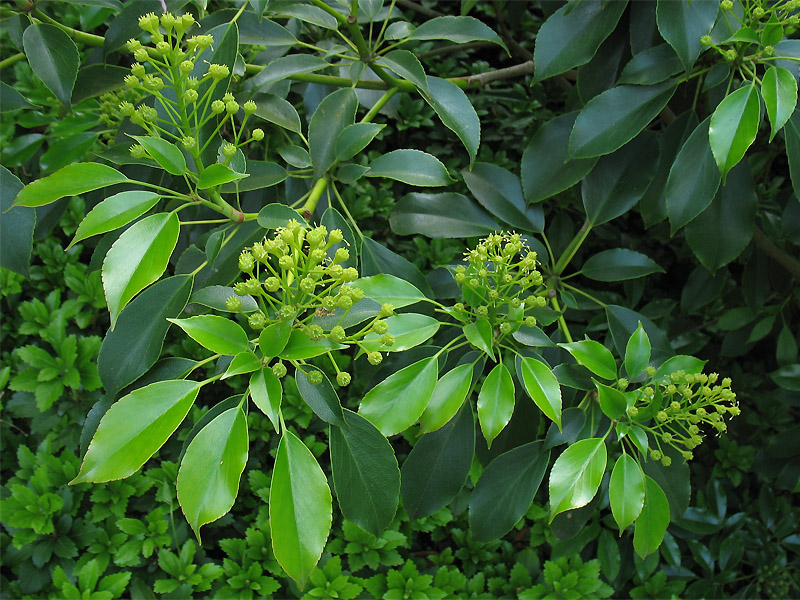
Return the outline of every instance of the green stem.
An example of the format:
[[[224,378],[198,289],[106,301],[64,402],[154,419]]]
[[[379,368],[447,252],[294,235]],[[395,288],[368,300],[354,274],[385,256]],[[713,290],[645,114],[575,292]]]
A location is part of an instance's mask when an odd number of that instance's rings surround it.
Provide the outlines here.
[[[105,41],[104,37],[83,32],[69,27],[62,24],[45,14],[39,8],[32,11],[36,18],[34,21],[42,21],[57,27],[66,33],[74,40],[89,46],[100,47],[104,45]]]
[[[213,208],[231,220],[236,222],[241,223],[247,220],[247,216],[242,212],[236,209],[225,201],[217,191],[212,191],[209,195],[213,202],[212,209],[215,204],[217,208]],[[206,204],[206,201],[201,200],[201,203]]]
[[[315,183],[305,203],[299,212],[306,218],[310,218],[314,211],[323,193],[328,185],[328,180],[325,176],[321,176]],[[331,168],[335,167],[335,162],[334,164]]]
[[[551,303],[553,307],[556,311],[560,313],[558,320],[560,328],[567,342],[572,343],[573,339],[571,335],[569,330],[557,299],[554,295],[551,298]]]
[[[555,265],[552,272],[557,276],[561,274],[567,266],[585,240],[592,228],[592,224],[587,219],[578,232],[569,244]]]
[[[369,123],[379,112],[392,97],[399,91],[399,87],[394,87],[387,90],[383,95],[361,120],[360,123]]]
[[[23,53],[19,53],[9,57],[1,61],[0,62],[0,71],[4,68],[12,65],[26,58],[26,55]]]

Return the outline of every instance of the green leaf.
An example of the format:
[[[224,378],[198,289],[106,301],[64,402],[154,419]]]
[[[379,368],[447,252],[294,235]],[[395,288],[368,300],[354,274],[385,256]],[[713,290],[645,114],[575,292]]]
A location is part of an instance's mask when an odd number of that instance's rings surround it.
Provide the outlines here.
[[[384,177],[417,186],[430,187],[448,185],[453,182],[444,166],[437,158],[420,150],[408,149],[401,149],[390,152],[379,157],[372,162],[369,170],[366,174],[367,177]]]
[[[388,329],[386,333],[395,337],[394,342],[390,347],[380,341],[384,334],[370,333],[365,336],[361,344],[364,351],[399,352],[412,348],[428,340],[438,331],[440,324],[438,320],[430,316],[414,313],[404,313],[391,316],[385,319]]]
[[[326,227],[330,231],[338,229],[342,232],[343,238],[341,242],[331,245],[327,249],[326,253],[329,259],[333,260],[338,249],[343,248],[349,250],[350,256],[347,260],[340,263],[344,268],[351,267],[357,268],[358,264],[358,243],[352,228],[350,224],[338,210],[329,206],[323,214],[320,220],[320,224]]]
[[[429,93],[428,81],[427,76],[422,65],[416,55],[406,50],[393,50],[380,57],[380,62],[401,77],[413,83],[423,93]]]
[[[283,392],[281,382],[274,374],[271,368],[265,367],[254,372],[250,378],[248,390],[251,398],[256,406],[269,418],[277,433],[281,432],[280,420],[279,416]]]
[[[287,3],[280,5],[278,14],[281,16],[291,16],[301,21],[327,29],[334,30],[337,28],[337,19],[324,10],[318,7],[299,3]]]
[[[520,356],[520,376],[528,394],[540,410],[561,429],[562,423],[561,419],[562,401],[560,386],[554,374],[544,363],[529,357]]]
[[[187,275],[179,275],[163,279],[147,289],[129,303],[119,316],[115,329],[108,332],[104,339],[97,359],[98,371],[104,387],[111,397],[146,373],[160,357],[163,343],[170,325],[167,319],[176,317],[182,313],[189,299],[192,288],[192,278]]]
[[[789,70],[775,66],[769,66],[762,80],[761,92],[771,127],[771,131],[769,140],[771,143],[775,135],[784,125],[791,116],[797,103],[798,88],[797,81]]]
[[[72,92],[74,87],[80,62],[79,52],[74,42],[64,31],[52,25],[36,23],[26,27],[23,36],[23,48],[32,70],[64,106],[70,106]]]
[[[408,39],[413,40],[446,40],[458,43],[464,43],[472,41],[489,41],[501,46],[507,50],[506,46],[498,35],[493,30],[477,19],[469,16],[444,16],[430,19],[415,29]]]
[[[493,335],[491,325],[487,319],[479,319],[479,320],[469,324],[464,327],[463,332],[468,342],[482,351],[486,354],[493,360],[495,360],[493,349]]]
[[[88,482],[98,483],[128,477],[138,470],[166,441],[184,419],[198,394],[203,383],[192,381],[179,380],[157,382],[134,391],[113,404],[103,417],[84,457],[79,473],[69,484]]]
[[[703,265],[712,272],[737,258],[747,247],[753,235],[758,201],[755,187],[748,164],[744,162],[733,169],[728,175],[726,184],[721,188],[708,208],[700,215],[686,226],[686,239],[691,249]]]
[[[239,353],[234,356],[225,372],[220,379],[223,380],[236,375],[251,373],[262,367],[260,359],[252,352],[248,350]]]
[[[665,189],[665,201],[673,235],[682,227],[691,221],[707,208],[719,188],[721,177],[708,142],[710,116],[698,125],[680,149],[670,170]]]
[[[390,216],[390,224],[393,231],[399,235],[408,235],[419,233],[434,238],[449,238],[482,236],[500,229],[499,224],[481,209],[461,194],[448,192],[436,194],[411,193],[401,197]]]
[[[259,94],[255,100],[256,106],[255,116],[295,133],[302,133],[302,129],[299,115],[293,105],[286,100],[273,94]]]
[[[263,207],[259,212],[257,220],[259,225],[266,229],[274,229],[286,226],[290,220],[294,220],[303,225],[306,223],[302,216],[297,211],[284,204],[276,203],[272,203]]]
[[[588,102],[576,119],[570,139],[568,152],[571,158],[585,158],[608,154],[617,150],[635,137],[661,112],[673,95],[677,87],[676,80],[669,80],[654,85],[646,86],[617,86],[598,95]]]
[[[186,163],[184,155],[178,147],[164,139],[155,137],[143,136],[133,136],[129,136],[141,144],[149,155],[165,170],[173,175],[180,176],[186,173]]]
[[[34,181],[23,188],[17,196],[14,205],[21,206],[37,207],[49,204],[63,197],[76,195],[128,181],[127,177],[114,168],[98,163],[76,163],[67,166],[44,178]]]
[[[615,28],[627,5],[625,1],[604,3],[600,2],[585,2],[563,5],[543,23],[537,35],[534,52],[535,80],[540,81],[559,74],[590,61],[602,43]]]
[[[78,242],[89,237],[117,229],[129,223],[147,212],[157,204],[160,198],[158,193],[145,191],[126,191],[113,195],[97,204],[86,216],[80,224],[72,241],[67,248],[67,250]]]
[[[641,514],[645,498],[645,477],[639,465],[634,458],[624,452],[617,460],[611,474],[609,486],[609,498],[612,514],[620,530],[620,534]]]
[[[471,387],[474,364],[464,364],[456,367],[440,378],[437,382],[428,405],[420,418],[420,435],[440,429],[454,417],[464,402]]]
[[[312,116],[309,123],[309,149],[314,170],[314,179],[319,178],[335,163],[335,142],[339,135],[346,126],[354,123],[358,102],[355,92],[351,89],[340,89],[330,94],[323,99]]]
[[[33,106],[16,90],[4,82],[0,82],[0,113],[4,113],[23,108],[32,108]]]
[[[329,431],[331,466],[334,488],[343,516],[374,536],[379,537],[393,519],[397,509],[401,482],[399,469],[391,444],[368,420],[348,410],[344,412],[343,427],[330,426]]]
[[[470,167],[474,163],[480,141],[480,121],[476,112],[463,90],[453,83],[436,77],[428,77],[429,94],[422,94],[424,98],[437,114],[444,125],[455,133],[463,143],[470,157]]]
[[[313,72],[332,66],[321,57],[310,54],[292,54],[273,60],[248,82],[247,86],[251,94],[254,94],[271,83],[277,82],[296,74]]]
[[[364,149],[378,134],[386,126],[382,124],[364,123],[356,123],[345,127],[337,137],[335,143],[335,156],[337,160],[342,161],[349,160]]]
[[[510,373],[501,361],[490,372],[484,381],[479,394],[477,405],[479,421],[485,439],[490,448],[493,441],[509,422],[514,411],[515,397],[514,383]]]
[[[247,313],[258,310],[258,305],[255,300],[251,295],[239,296],[235,293],[232,287],[217,285],[201,288],[191,295],[191,302],[203,305],[221,312],[236,312],[226,309],[226,302],[229,297],[238,297],[241,301],[241,311]]]
[[[332,519],[332,499],[325,475],[312,454],[299,438],[289,431],[285,431],[278,446],[269,497],[269,511],[272,545],[275,557],[285,572],[303,588],[308,577],[315,567],[321,555],[330,530]]]
[[[247,173],[238,173],[234,171],[229,167],[220,163],[215,163],[207,167],[199,176],[196,185],[198,189],[207,189],[248,177]]]
[[[428,358],[416,362],[394,373],[371,389],[363,398],[358,413],[370,421],[387,437],[402,432],[415,423],[429,403],[438,378],[438,364],[436,358]]]
[[[182,510],[199,541],[201,526],[219,519],[231,509],[238,493],[239,481],[247,461],[249,444],[248,439],[247,419],[241,405],[219,414],[197,434],[188,446],[181,462],[177,477],[177,497]]]
[[[401,308],[427,299],[414,285],[403,279],[387,274],[380,274],[361,278],[352,283],[350,287],[356,287],[364,290],[366,297],[374,300],[380,304],[389,303],[395,308]]]
[[[602,251],[589,257],[584,264],[581,270],[582,274],[592,280],[609,282],[639,278],[653,273],[664,272],[662,268],[651,259],[645,255],[635,251],[626,249],[612,249]]]
[[[568,159],[567,153],[570,136],[578,113],[574,112],[559,116],[548,121],[538,129],[530,139],[523,153],[520,167],[522,184],[525,198],[529,203],[539,202],[567,189],[583,179],[591,171],[598,159],[594,158],[582,159]]]
[[[760,104],[757,88],[752,84],[746,83],[744,86],[730,94],[718,105],[711,117],[709,129],[709,139],[711,150],[721,174],[725,176],[742,158],[756,137],[760,120]]]
[[[658,382],[668,383],[669,375],[676,371],[681,370],[688,374],[696,374],[701,373],[706,362],[693,356],[683,355],[678,355],[672,357],[663,363],[657,370],[655,377]]]
[[[488,163],[478,162],[469,170],[462,171],[462,176],[469,189],[481,205],[493,215],[515,227],[525,230],[537,230],[537,224],[527,209],[520,181],[518,177],[504,168]]]
[[[31,208],[14,206],[14,199],[23,188],[22,182],[4,166],[0,165],[0,231],[0,263],[2,267],[23,275],[27,276],[30,259],[32,251],[34,230],[36,219],[35,211]]]
[[[333,350],[338,350],[346,348],[345,345],[334,343],[324,336],[318,340],[313,340],[304,332],[298,329],[293,329],[286,345],[278,355],[281,358],[285,360],[304,360],[318,356]]]
[[[441,428],[434,432],[420,437],[403,464],[401,472],[401,492],[405,509],[411,519],[419,519],[432,514],[447,505],[459,492],[467,479],[473,459],[475,444],[475,424],[471,406],[468,402],[463,404],[457,415]]]
[[[681,61],[672,48],[667,44],[659,44],[637,54],[629,61],[621,73],[617,82],[619,84],[648,85],[659,83],[679,73],[683,68]]]
[[[666,496],[658,483],[649,476],[645,476],[644,481],[645,493],[644,504],[640,514],[636,520],[634,535],[634,547],[638,555],[643,559],[651,553],[656,551],[661,544],[670,521],[670,507]]]
[[[176,324],[187,334],[201,345],[215,353],[226,355],[234,355],[249,350],[249,342],[248,335],[240,325],[231,319],[214,315],[202,315],[183,319],[167,319],[172,323]]]
[[[470,497],[469,510],[469,523],[474,539],[480,542],[486,542],[498,539],[508,533],[529,509],[543,478],[549,462],[550,449],[543,449],[541,440],[522,445],[500,455],[491,461],[481,475]]]
[[[136,294],[159,278],[165,270],[173,250],[176,246],[180,227],[177,213],[159,213],[140,220],[124,232],[111,247],[106,256],[102,268],[102,279],[111,319],[111,328],[113,329],[121,311]]]
[[[568,447],[556,460],[551,470],[549,482],[550,508],[550,523],[556,515],[564,511],[585,506],[593,499],[598,489],[606,468],[607,458],[607,452],[604,440],[599,438],[590,438],[576,442]]]
[[[583,180],[581,187],[581,195],[588,220],[594,226],[607,222],[622,215],[635,206],[644,195],[656,173],[658,165],[659,148],[655,136],[644,131],[641,135],[612,154],[600,158],[592,170]]]
[[[282,352],[286,346],[292,331],[293,322],[289,321],[279,321],[268,326],[263,330],[259,336],[259,347],[262,353],[265,358],[273,358]]]
[[[347,428],[339,398],[327,376],[318,368],[305,365],[303,371],[299,366],[294,373],[298,389],[302,398],[320,419],[328,423]],[[316,371],[323,377],[321,383],[314,385],[308,381],[307,372]]]
[[[625,394],[619,390],[602,384],[593,379],[595,385],[597,390],[599,403],[604,414],[613,420],[618,420],[625,415],[627,408],[627,400]]]
[[[640,321],[636,330],[630,337],[627,343],[625,354],[625,368],[629,378],[633,379],[642,374],[650,362],[651,354],[651,344],[649,338]]]
[[[694,2],[690,0],[673,0],[667,1],[659,0],[656,9],[656,19],[659,32],[663,38],[673,47],[688,73],[703,48],[700,42],[701,37],[710,33],[714,25],[719,9],[719,4],[714,2]]]
[[[598,342],[589,340],[569,343],[560,343],[559,346],[567,350],[576,360],[580,364],[584,366],[596,375],[608,380],[614,380],[617,376],[616,364],[612,354],[607,348]]]
[[[103,94],[117,90],[124,86],[124,78],[130,73],[130,69],[125,67],[102,63],[83,66],[78,72],[71,100],[73,105],[77,105],[88,99],[97,97]]]
[[[789,170],[795,197],[800,198],[800,111],[796,110],[785,126],[784,133],[786,148],[786,155],[788,160]]]
[[[382,274],[391,274],[407,281],[412,284],[419,290],[428,297],[432,297],[433,293],[426,279],[415,265],[372,239],[364,236],[361,240],[361,247],[359,253],[361,257],[361,275],[366,276],[372,276]]]

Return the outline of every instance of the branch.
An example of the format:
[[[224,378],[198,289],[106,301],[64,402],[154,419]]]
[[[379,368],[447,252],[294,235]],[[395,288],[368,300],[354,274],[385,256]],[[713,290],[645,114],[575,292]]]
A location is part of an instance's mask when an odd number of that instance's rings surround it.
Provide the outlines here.
[[[534,73],[534,65],[533,61],[529,61],[511,67],[485,72],[480,74],[463,77],[448,79],[460,87],[471,88],[482,86],[494,81],[512,78],[528,74]],[[462,80],[465,85],[460,85]]]
[[[784,267],[791,275],[795,280],[800,280],[800,263],[795,259],[780,248],[757,226],[755,226],[753,236],[756,245],[766,254]]]

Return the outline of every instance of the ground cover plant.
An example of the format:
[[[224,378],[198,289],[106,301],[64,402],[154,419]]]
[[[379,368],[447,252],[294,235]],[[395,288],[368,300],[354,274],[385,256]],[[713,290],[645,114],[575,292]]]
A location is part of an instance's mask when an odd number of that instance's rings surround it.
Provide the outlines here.
[[[406,0],[23,2],[3,7],[1,220],[2,300],[2,589],[7,597],[553,597],[789,597],[798,590],[800,457],[796,421],[800,383],[797,341],[800,145],[797,104],[799,2],[410,2]]]

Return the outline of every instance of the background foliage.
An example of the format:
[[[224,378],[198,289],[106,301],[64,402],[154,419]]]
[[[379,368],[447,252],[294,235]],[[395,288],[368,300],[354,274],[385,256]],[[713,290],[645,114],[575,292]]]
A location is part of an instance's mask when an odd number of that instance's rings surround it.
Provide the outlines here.
[[[139,17],[162,10],[157,0],[18,3],[2,8],[1,186],[2,392],[2,590],[7,597],[557,597],[790,597],[799,594],[800,515],[792,496],[800,490],[798,323],[800,141],[796,108],[799,51],[797,1],[763,2],[362,2],[358,5],[315,2],[166,2],[175,14],[190,12],[215,42],[195,64],[204,74],[210,62],[226,66],[218,80],[243,104],[216,131],[198,129],[198,144],[159,145],[145,108],[132,113],[124,105],[158,107],[149,87],[124,85],[133,61],[127,39],[142,36]],[[473,348],[465,364],[480,358],[470,399],[440,430],[423,414],[424,437],[411,428],[390,440],[401,471],[400,509],[372,523],[351,511],[330,467],[349,430],[374,431],[349,411],[339,412],[350,428],[328,427],[320,404],[309,402],[309,376],[292,368],[283,380],[280,430],[269,410],[234,411],[257,388],[246,367],[199,395],[183,426],[140,471],[114,482],[73,485],[97,423],[126,387],[176,378],[193,360],[209,379],[230,368],[207,361],[210,342],[179,318],[190,297],[183,274],[195,273],[194,289],[232,283],[240,252],[286,218],[259,210],[274,203],[295,205],[308,220],[342,228],[362,276],[393,273],[451,310],[448,317],[415,306],[419,316],[458,322],[457,300],[476,306],[457,284],[464,251],[495,230],[516,230],[539,255],[544,307],[512,337],[522,359],[498,361],[497,334],[478,325],[483,315],[467,316],[465,334]],[[555,466],[587,448],[593,458],[605,427],[628,419],[615,364],[602,386],[604,352],[612,351],[633,382],[640,372],[648,363],[658,366],[674,355],[696,355],[733,381],[742,413],[721,437],[710,436],[688,463],[675,454],[669,467],[643,461],[644,473],[664,491],[671,523],[660,541],[635,533],[614,495],[616,454],[602,465],[585,502],[568,489],[564,514],[551,505]],[[279,444],[308,447],[339,501],[317,570],[298,569],[275,557],[268,518]],[[178,467],[200,428],[235,414],[246,420],[249,449],[234,508],[186,523]],[[375,366],[349,352],[335,354],[354,382],[337,388],[343,407],[355,410],[372,385],[453,341],[442,331]],[[114,243],[148,219],[161,219],[153,247],[163,265],[133,287],[109,288]],[[118,175],[150,184],[159,196],[123,196],[120,205],[139,207],[109,224],[109,211],[93,224],[85,215],[120,190]],[[170,212],[194,189],[203,199],[172,239]],[[497,423],[486,402],[508,396],[508,382],[518,395],[510,413]],[[407,43],[366,69],[378,36]],[[230,236],[209,219],[237,220],[247,211],[255,217]],[[534,354],[555,368],[558,410],[551,387]],[[218,203],[213,193],[230,198],[244,158],[247,171],[232,202]],[[604,343],[606,350],[580,354],[584,336]],[[184,317],[209,314],[195,296]],[[350,110],[362,122],[341,136]],[[362,61],[346,61],[345,35]],[[375,423],[388,436],[407,427]],[[146,373],[162,355],[161,371]],[[216,93],[208,79],[198,89]]]

